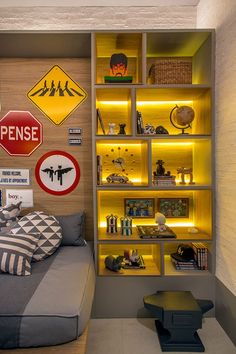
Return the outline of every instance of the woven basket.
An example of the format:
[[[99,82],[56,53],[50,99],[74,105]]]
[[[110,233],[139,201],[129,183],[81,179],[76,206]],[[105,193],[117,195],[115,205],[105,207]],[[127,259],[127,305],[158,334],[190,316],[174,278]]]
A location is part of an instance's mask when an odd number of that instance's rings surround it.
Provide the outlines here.
[[[151,67],[149,71],[149,76],[152,84],[192,84],[192,57],[172,57],[170,58],[157,58],[154,63]]]

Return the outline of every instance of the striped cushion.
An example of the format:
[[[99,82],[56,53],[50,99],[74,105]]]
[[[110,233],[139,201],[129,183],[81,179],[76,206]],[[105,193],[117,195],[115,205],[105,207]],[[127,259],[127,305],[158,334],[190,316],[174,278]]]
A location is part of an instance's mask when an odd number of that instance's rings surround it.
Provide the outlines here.
[[[0,268],[1,272],[8,273],[15,275],[31,275],[31,259],[34,251],[38,243],[40,235],[20,234],[16,236],[8,233],[9,234],[0,234]]]

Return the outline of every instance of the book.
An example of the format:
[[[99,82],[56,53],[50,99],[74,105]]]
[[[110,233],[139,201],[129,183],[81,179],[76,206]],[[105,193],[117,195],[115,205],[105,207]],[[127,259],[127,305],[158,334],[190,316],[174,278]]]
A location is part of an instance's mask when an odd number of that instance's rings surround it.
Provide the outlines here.
[[[102,157],[101,155],[97,155],[97,185],[102,185]]]
[[[207,270],[208,268],[208,249],[203,243],[199,242],[192,242],[192,246],[194,250],[195,255],[195,259],[197,263],[198,268],[201,270]]]
[[[198,268],[197,264],[195,260],[187,261],[178,261],[172,257],[171,258],[172,262],[176,269],[183,270],[193,270],[198,269]]]

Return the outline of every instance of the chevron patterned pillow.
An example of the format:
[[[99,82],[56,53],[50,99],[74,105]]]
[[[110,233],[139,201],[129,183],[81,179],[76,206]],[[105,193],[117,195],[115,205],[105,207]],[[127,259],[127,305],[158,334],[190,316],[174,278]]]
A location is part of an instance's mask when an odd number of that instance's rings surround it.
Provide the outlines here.
[[[45,212],[35,211],[28,214],[23,217],[12,227],[10,232],[16,235],[24,233],[36,234],[40,234],[38,244],[33,255],[32,260],[36,261],[40,261],[44,259],[53,254],[60,245],[62,238],[62,230],[58,222],[55,217],[51,215],[47,215]]]
[[[31,261],[33,253],[37,245],[40,236],[39,234],[35,235],[25,234],[19,234],[16,236],[8,233],[6,234],[0,234],[0,271],[5,273],[9,273],[13,275],[31,275]]]

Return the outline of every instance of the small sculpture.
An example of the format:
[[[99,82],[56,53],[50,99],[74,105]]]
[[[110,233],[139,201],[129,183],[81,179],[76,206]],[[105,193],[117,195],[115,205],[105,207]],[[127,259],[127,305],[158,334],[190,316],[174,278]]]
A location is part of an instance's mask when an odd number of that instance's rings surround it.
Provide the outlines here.
[[[106,134],[111,135],[115,135],[116,134],[114,129],[115,129],[116,124],[114,123],[110,123],[108,124],[109,128],[108,133]]]
[[[166,129],[162,126],[157,126],[156,129],[156,134],[169,134],[168,130]]]
[[[126,135],[125,129],[126,125],[127,124],[122,123],[124,124],[119,124],[120,129],[118,134],[121,135]]]
[[[126,236],[130,236],[132,233],[132,218],[127,216],[123,217],[120,218],[121,230],[121,234]]]
[[[158,225],[158,231],[161,232],[166,231],[167,227],[165,225],[166,219],[165,215],[159,212],[155,213],[155,221]]]
[[[108,215],[107,214],[106,219],[107,226],[106,231],[108,233],[117,233],[117,219],[118,217],[112,214]]]
[[[152,125],[148,123],[147,123],[144,128],[144,134],[152,135],[155,134],[155,127]]]
[[[158,160],[156,163],[157,167],[156,168],[156,175],[159,176],[164,176],[165,174],[165,169],[163,165],[164,165],[164,161],[162,160]]]
[[[189,184],[195,184],[195,182],[193,182],[193,179],[192,168],[181,167],[177,169],[177,174],[181,174],[181,180],[180,184],[186,184],[185,179],[185,175],[189,175],[190,179]]]
[[[119,256],[115,258],[114,256],[110,255],[105,258],[105,264],[106,268],[115,272],[117,272],[122,268],[123,260],[123,256]]]

